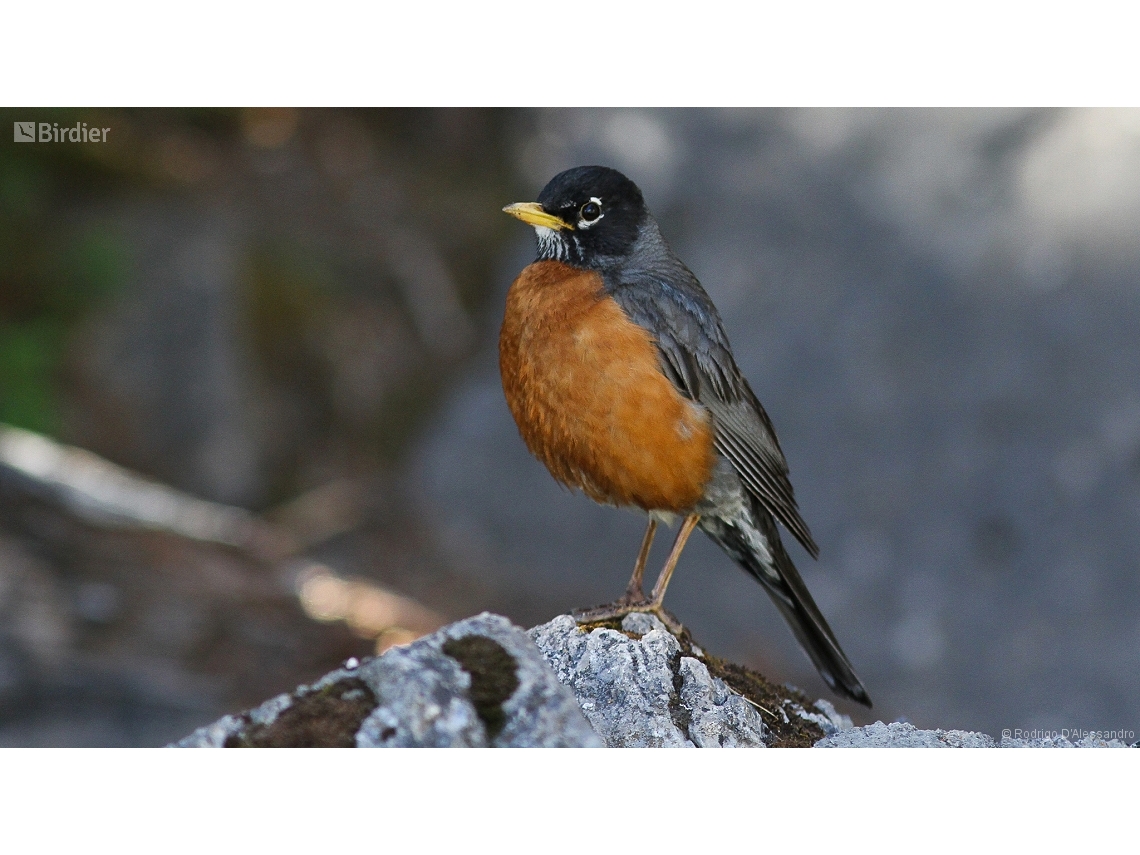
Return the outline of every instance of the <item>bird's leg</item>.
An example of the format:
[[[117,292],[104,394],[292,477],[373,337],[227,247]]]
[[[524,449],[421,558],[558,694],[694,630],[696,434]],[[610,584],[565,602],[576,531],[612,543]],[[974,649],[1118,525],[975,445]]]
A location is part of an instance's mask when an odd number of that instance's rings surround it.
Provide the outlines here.
[[[694,514],[686,517],[675,540],[670,553],[653,589],[650,599],[646,599],[642,590],[642,577],[656,525],[652,520],[646,532],[630,584],[622,598],[612,604],[573,612],[578,623],[590,623],[619,618],[633,612],[646,612],[654,614],[675,634],[682,632],[683,628],[679,621],[663,608],[664,594],[685,544],[699,520],[699,515]]]
[[[650,597],[650,603],[654,611],[660,610],[662,606],[665,592],[683,549],[689,537],[700,519],[700,514],[691,514],[685,518],[679,531],[667,560],[655,584]]]
[[[644,570],[655,534],[657,521],[651,518],[645,533],[631,578],[624,595],[618,602],[631,604],[647,602],[643,590],[643,580]]]
[[[649,603],[643,591],[643,579],[644,571],[657,526],[656,520],[650,519],[639,552],[632,575],[625,593],[616,601],[612,603],[587,609],[577,610],[573,613],[579,623],[587,623],[618,618],[635,611],[643,609]]]
[[[674,635],[679,636],[684,630],[683,625],[669,612],[663,606],[665,592],[687,540],[700,519],[700,514],[691,514],[684,519],[665,564],[654,586],[649,601],[634,610],[645,611],[656,615]]]

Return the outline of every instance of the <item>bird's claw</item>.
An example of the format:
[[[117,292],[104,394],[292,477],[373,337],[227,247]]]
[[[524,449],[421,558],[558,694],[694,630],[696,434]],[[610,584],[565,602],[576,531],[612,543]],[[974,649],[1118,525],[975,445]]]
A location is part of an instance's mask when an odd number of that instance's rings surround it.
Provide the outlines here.
[[[627,595],[614,602],[586,609],[575,609],[572,614],[578,624],[582,625],[620,619],[631,613],[648,613],[657,616],[672,634],[678,635],[684,631],[684,627],[678,619],[660,605],[644,597],[637,598]]]

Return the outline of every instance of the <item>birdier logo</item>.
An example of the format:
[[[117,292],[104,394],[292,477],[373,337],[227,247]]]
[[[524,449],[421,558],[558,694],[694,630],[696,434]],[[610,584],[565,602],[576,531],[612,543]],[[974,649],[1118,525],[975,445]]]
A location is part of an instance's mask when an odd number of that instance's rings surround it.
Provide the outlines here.
[[[72,127],[60,127],[58,123],[14,122],[14,142],[54,142],[95,143],[107,142],[110,128],[89,127],[85,122],[78,122]]]

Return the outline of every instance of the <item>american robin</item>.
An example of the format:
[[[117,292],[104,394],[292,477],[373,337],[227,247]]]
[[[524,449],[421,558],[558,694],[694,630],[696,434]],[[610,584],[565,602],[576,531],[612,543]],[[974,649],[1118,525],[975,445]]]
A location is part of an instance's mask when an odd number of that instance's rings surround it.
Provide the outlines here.
[[[676,622],[662,607],[665,591],[685,543],[698,526],[765,588],[828,685],[837,693],[870,707],[872,702],[781,543],[777,520],[816,558],[819,550],[798,510],[785,461],[770,420],[735,363],[719,314],[697,279],[667,245],[636,184],[614,169],[585,165],[555,175],[534,202],[511,204],[504,211],[536,228],[539,257],[516,278],[508,294],[500,341],[500,366],[505,396],[525,444],[560,483],[580,489],[597,502],[643,509],[650,519],[626,593],[615,603],[577,614],[581,622],[620,616],[635,611],[654,612],[676,628]],[[683,516],[676,540],[648,599],[642,589],[643,571],[658,521],[668,524]]]

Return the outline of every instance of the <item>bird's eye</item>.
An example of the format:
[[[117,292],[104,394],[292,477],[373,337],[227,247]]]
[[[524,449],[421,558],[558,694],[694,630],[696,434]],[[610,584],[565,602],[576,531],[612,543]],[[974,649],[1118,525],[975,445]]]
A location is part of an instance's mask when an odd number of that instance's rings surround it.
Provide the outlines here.
[[[587,223],[591,223],[599,218],[601,214],[601,209],[598,203],[591,201],[583,205],[580,210],[580,218]]]

